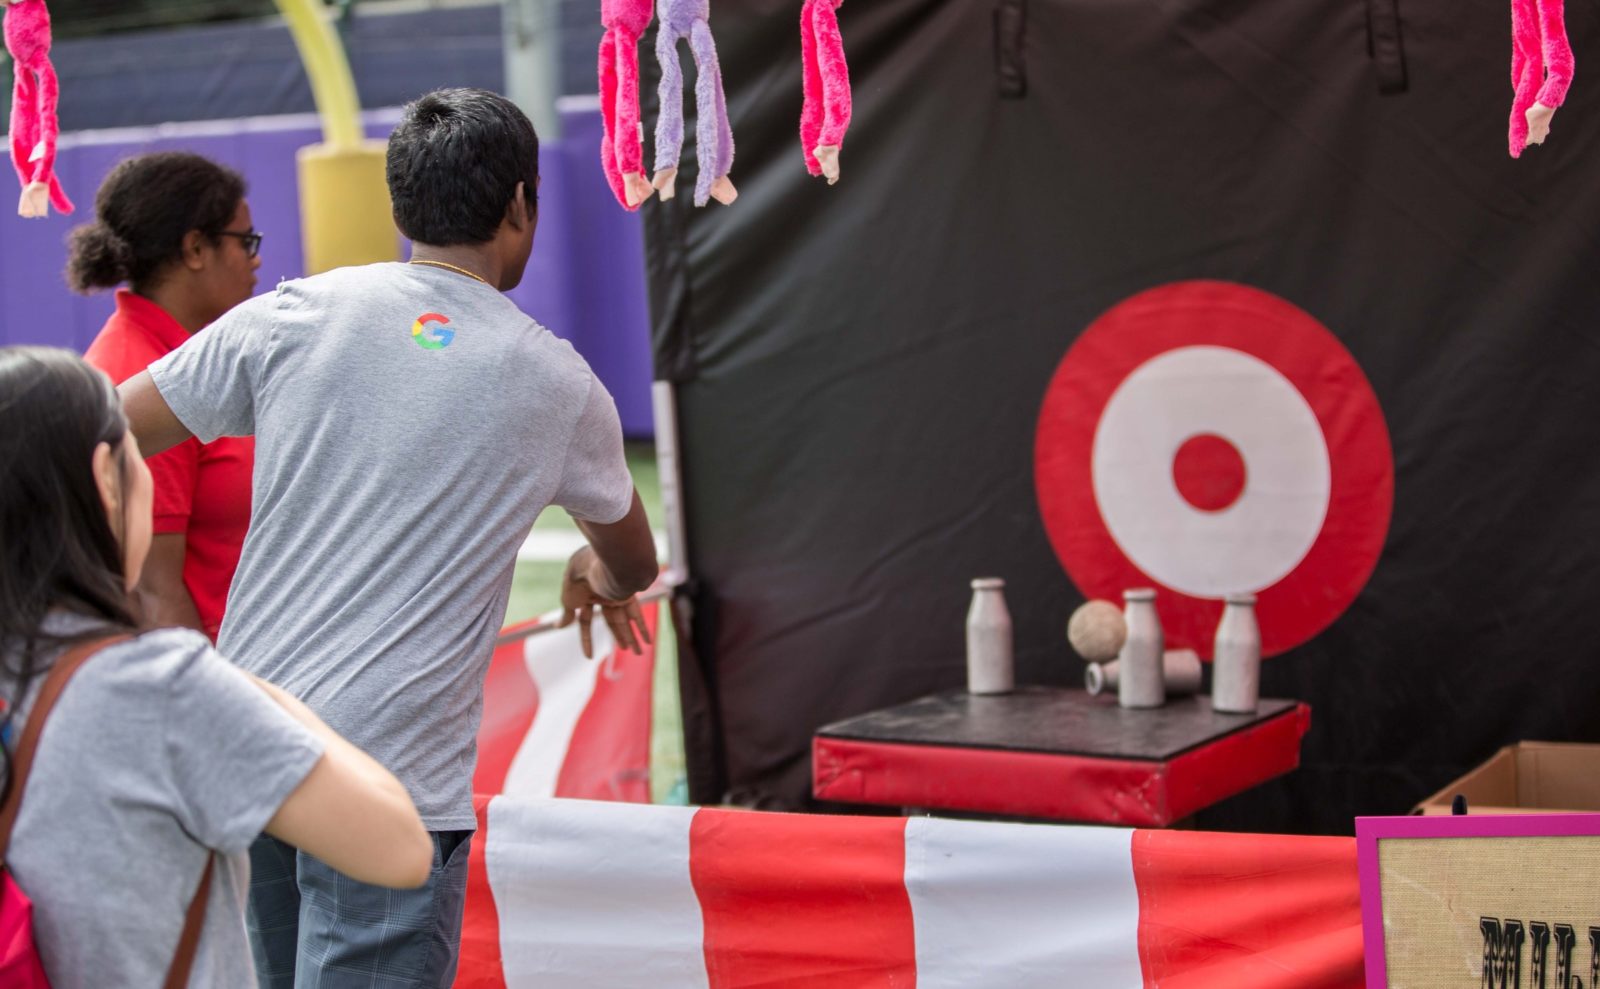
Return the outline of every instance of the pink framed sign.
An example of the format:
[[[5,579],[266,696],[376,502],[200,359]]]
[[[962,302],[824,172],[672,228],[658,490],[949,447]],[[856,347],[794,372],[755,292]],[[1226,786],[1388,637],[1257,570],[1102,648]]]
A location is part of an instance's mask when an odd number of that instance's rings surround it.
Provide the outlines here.
[[[1600,989],[1600,813],[1362,818],[1356,819],[1367,989],[1429,989],[1449,987],[1480,989]]]

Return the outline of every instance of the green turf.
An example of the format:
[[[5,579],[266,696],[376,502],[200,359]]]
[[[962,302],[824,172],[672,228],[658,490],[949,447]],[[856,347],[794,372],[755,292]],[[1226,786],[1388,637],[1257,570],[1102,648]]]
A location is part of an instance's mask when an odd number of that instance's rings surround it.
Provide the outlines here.
[[[671,625],[670,612],[663,604],[660,619],[653,699],[651,750],[651,798],[656,803],[685,803],[685,766],[676,664],[676,640]],[[519,561],[515,570],[505,624],[511,624],[532,618],[558,607],[563,561]],[[627,456],[636,487],[655,531],[663,531],[659,478],[653,445],[646,443],[628,443]],[[536,531],[576,530],[576,526],[564,511],[554,507],[545,511],[534,526]]]

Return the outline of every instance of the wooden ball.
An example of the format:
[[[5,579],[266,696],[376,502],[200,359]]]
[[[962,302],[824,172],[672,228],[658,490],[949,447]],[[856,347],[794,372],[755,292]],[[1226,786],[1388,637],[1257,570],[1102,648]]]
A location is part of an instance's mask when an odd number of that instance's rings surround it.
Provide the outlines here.
[[[1106,663],[1116,658],[1127,637],[1127,628],[1121,609],[1114,603],[1104,600],[1090,600],[1078,608],[1068,622],[1067,635],[1070,645],[1083,659],[1091,663]]]

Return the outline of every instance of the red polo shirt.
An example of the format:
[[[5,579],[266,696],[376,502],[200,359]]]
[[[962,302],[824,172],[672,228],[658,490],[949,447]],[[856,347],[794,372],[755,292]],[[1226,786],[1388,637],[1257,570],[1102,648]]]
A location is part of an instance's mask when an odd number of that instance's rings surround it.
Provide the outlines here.
[[[146,461],[154,479],[153,529],[155,533],[182,533],[187,538],[183,577],[207,633],[215,639],[224,614],[227,595],[240,555],[250,518],[254,438],[222,438],[208,445],[193,438]],[[186,341],[190,334],[158,304],[124,289],[116,293],[116,310],[84,355],[88,362],[104,371],[119,385]]]

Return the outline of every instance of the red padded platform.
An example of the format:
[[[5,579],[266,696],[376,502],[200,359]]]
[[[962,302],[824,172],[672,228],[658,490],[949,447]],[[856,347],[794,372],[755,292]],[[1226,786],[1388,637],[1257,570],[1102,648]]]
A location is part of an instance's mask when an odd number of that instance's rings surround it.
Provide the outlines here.
[[[1296,767],[1310,716],[1309,706],[1293,701],[1263,700],[1256,715],[1223,715],[1210,711],[1208,698],[1181,698],[1158,710],[1124,710],[1111,697],[1093,698],[1081,691],[1033,687],[1007,695],[976,697],[959,692],[937,695],[824,727],[813,742],[813,793],[822,800],[1160,828]]]

